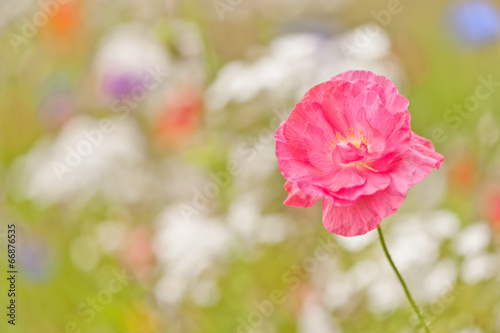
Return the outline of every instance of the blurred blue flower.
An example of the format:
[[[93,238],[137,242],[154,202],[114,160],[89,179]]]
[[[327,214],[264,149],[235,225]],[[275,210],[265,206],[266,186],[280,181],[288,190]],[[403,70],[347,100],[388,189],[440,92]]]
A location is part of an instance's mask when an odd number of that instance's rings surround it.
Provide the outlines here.
[[[78,82],[66,72],[60,69],[57,69],[46,79],[39,89],[38,108],[38,113],[40,121],[47,129],[51,130],[58,129],[62,126],[72,117],[77,113],[76,96],[75,88],[78,84]]]
[[[463,43],[470,46],[479,46],[487,44],[496,40],[500,34],[500,13],[498,7],[488,1],[478,0],[466,0],[456,2],[449,5],[447,12],[449,21],[454,35]]]
[[[20,251],[20,262],[25,276],[32,281],[43,281],[48,279],[52,274],[53,269],[49,254],[49,249],[43,240],[38,238],[29,237],[23,244],[23,251]]]
[[[39,113],[41,120],[41,122],[49,128],[57,128],[61,126],[77,112],[75,103],[74,94],[69,88],[64,90],[56,90],[51,92],[44,97],[39,106]]]

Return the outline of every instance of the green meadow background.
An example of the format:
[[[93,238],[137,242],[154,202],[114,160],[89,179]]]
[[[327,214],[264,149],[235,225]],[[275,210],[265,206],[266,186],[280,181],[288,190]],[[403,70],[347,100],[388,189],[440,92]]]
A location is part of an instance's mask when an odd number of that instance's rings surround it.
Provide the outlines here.
[[[165,0],[159,1],[39,0],[1,3],[0,8],[0,332],[53,333],[250,333],[420,332],[418,324],[391,269],[384,258],[376,233],[348,239],[331,235],[322,227],[320,203],[305,210],[282,205],[286,195],[274,152],[274,132],[308,88],[348,69],[366,69],[390,77],[410,103],[413,131],[431,140],[436,148],[446,158],[442,168],[411,189],[401,209],[382,223],[391,253],[434,332],[473,333],[500,333],[500,1],[361,1]],[[16,325],[9,324],[8,229],[15,224]]]

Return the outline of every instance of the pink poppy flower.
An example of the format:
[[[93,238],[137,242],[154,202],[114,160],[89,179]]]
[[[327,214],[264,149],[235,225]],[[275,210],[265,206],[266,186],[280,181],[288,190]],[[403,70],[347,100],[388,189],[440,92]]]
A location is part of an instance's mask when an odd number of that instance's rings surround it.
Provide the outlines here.
[[[281,124],[276,133],[276,152],[280,171],[286,179],[285,188],[289,195],[284,203],[296,207],[311,207],[322,197],[323,223],[328,232],[344,236],[362,235],[376,228],[384,218],[396,212],[403,202],[409,188],[423,179],[435,168],[439,168],[444,160],[443,156],[435,152],[432,143],[412,132],[410,126],[410,115],[407,109],[409,101],[399,93],[392,82],[386,78],[367,71],[348,71],[312,88],[296,106],[286,121]]]

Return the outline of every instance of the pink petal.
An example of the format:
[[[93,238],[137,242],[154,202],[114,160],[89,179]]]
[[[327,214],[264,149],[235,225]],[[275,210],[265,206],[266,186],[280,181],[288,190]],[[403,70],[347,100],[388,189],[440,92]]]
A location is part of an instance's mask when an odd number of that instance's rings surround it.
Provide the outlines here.
[[[313,184],[320,187],[327,189],[324,193],[330,194],[334,193],[344,188],[360,186],[366,183],[367,179],[360,174],[357,169],[354,165],[349,165],[340,168],[337,172],[332,174],[328,174],[324,176],[313,179]]]
[[[391,178],[389,174],[385,173],[380,173],[370,170],[359,165],[356,165],[358,172],[362,177],[366,178],[366,182],[362,186],[350,187],[343,188],[333,194],[335,198],[353,202],[363,197],[369,196],[386,189],[391,183]]]
[[[318,127],[311,123],[308,123],[306,127],[306,131],[309,135],[304,137],[303,141],[307,147],[309,160],[312,165],[321,170],[325,173],[329,173],[334,171],[335,165],[332,161],[332,148],[331,137],[325,137],[323,131]]]
[[[324,197],[322,202],[323,216],[323,222],[324,226],[329,232],[343,236],[355,236],[362,235],[376,228],[380,223],[382,219],[396,212],[404,200],[404,196],[398,193],[390,186],[386,190],[380,191],[370,196],[365,197],[357,201],[353,204],[349,206],[337,206],[329,199]]]
[[[310,89],[304,96],[302,100],[303,101],[308,101],[313,102],[322,103],[324,93],[328,91],[331,88],[336,85],[335,81],[330,80],[319,84]]]
[[[385,92],[384,96],[381,96],[381,100],[382,100],[387,109],[394,113],[406,111],[408,107],[409,103],[407,99],[403,96],[399,94],[398,90],[390,80],[383,76],[374,74],[373,72],[367,71],[349,71],[336,76],[331,80],[339,80],[351,82],[355,80],[362,80],[366,82],[373,82],[381,86]]]
[[[400,162],[396,164],[391,172],[393,183],[398,192],[405,195],[409,188],[427,177],[434,168],[440,168],[444,160],[444,157],[435,151],[430,141],[412,132],[411,143],[411,147],[402,156]]]
[[[320,198],[320,196],[313,196],[303,193],[299,188],[295,182],[287,181],[284,186],[286,190],[289,194],[287,198],[284,202],[284,204],[300,208],[304,208],[313,206]]]
[[[342,83],[342,84],[335,86],[331,89],[323,94],[323,98],[321,102],[324,112],[325,118],[334,130],[343,134],[345,130],[349,128],[349,125],[346,119],[345,114],[345,109],[344,105],[346,99],[350,99],[345,90],[349,85],[349,83]]]
[[[302,141],[305,133],[307,124],[311,123],[321,129],[326,137],[334,137],[333,131],[327,122],[324,115],[322,106],[319,103],[306,101],[304,102],[297,103],[294,109],[285,123],[284,135],[289,143],[292,140]]]
[[[281,172],[286,179],[294,178],[297,179],[307,177],[309,177],[310,172],[314,172],[314,168],[309,164],[307,150],[305,147],[302,151],[299,146],[294,146],[294,153],[292,153],[290,146],[284,137],[283,133],[284,129],[284,122],[279,127],[275,135],[276,145],[276,153],[278,160],[278,165]]]

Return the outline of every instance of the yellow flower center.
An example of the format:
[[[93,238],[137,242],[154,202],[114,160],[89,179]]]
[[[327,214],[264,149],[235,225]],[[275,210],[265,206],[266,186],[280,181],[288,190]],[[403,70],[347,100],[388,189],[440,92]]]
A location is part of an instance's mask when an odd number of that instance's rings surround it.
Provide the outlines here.
[[[336,136],[336,140],[331,140],[332,145],[333,149],[334,148],[339,144],[346,143],[344,144],[350,143],[359,148],[362,144],[368,145],[368,139],[363,133],[361,129],[360,129],[355,132],[351,127],[348,131],[347,128],[344,132],[344,135],[341,134],[341,132],[337,132]],[[331,151],[331,149],[328,150]]]

